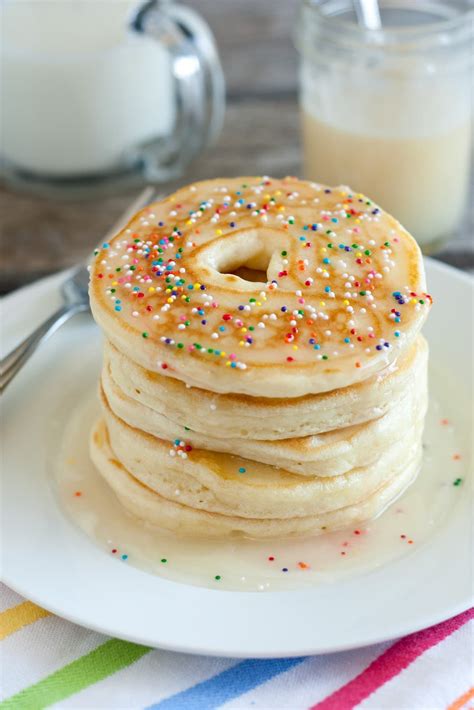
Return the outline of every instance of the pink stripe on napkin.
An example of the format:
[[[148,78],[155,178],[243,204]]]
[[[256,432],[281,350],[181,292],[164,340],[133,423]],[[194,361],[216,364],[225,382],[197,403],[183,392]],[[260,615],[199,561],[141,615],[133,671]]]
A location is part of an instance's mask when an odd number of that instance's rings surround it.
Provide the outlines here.
[[[420,632],[414,633],[397,641],[377,658],[355,678],[321,701],[312,706],[309,710],[350,710],[396,676],[426,651],[446,638],[474,617],[474,607],[455,617]]]

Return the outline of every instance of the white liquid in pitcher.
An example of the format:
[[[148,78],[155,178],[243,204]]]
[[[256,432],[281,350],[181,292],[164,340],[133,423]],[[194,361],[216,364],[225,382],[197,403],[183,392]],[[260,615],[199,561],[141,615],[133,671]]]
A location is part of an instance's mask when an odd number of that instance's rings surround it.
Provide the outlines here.
[[[421,245],[435,242],[444,236],[452,234],[460,222],[465,207],[469,174],[471,124],[467,121],[439,135],[390,137],[352,132],[349,127],[345,130],[323,122],[306,111],[303,117],[304,153],[305,176],[330,185],[346,184],[368,195],[385,210],[397,218],[408,231],[413,234]]]
[[[470,90],[467,72],[442,72],[439,67],[429,74],[422,60],[401,56],[397,59],[374,60],[374,66],[364,58],[344,71],[337,67],[326,73],[313,69],[312,62],[303,62],[301,75],[303,148],[304,170],[307,178],[331,185],[344,184],[367,195],[398,220],[417,240],[421,246],[433,244],[452,235],[460,223],[465,209],[469,182],[472,131]]]
[[[0,155],[16,168],[51,177],[86,175],[117,170],[136,161],[136,149],[140,144],[170,133],[174,120],[173,88],[167,51],[151,38],[138,35],[127,29],[130,12],[137,3],[130,0],[9,0],[3,2],[0,14],[0,31],[2,42],[0,61],[1,99]]]
[[[125,512],[112,491],[96,471],[88,455],[89,432],[99,410],[92,388],[78,405],[64,432],[59,454],[55,458],[55,485],[61,505],[71,519],[108,555],[116,558],[118,564],[127,564],[175,581],[224,590],[257,591],[292,589],[332,582],[369,571],[416,549],[437,531],[455,511],[457,502],[470,491],[464,442],[469,434],[457,426],[463,423],[462,408],[455,397],[439,397],[438,389],[446,378],[431,378],[436,399],[431,401],[425,432],[425,453],[422,471],[413,485],[379,518],[354,528],[306,539],[261,541],[245,540],[203,540],[183,538],[152,528]]]

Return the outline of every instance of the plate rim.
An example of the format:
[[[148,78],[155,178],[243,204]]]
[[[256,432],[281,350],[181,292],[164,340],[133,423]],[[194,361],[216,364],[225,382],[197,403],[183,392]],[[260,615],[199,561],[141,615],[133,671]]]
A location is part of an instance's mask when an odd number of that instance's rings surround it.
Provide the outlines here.
[[[460,602],[452,607],[448,613],[442,612],[430,616],[428,621],[424,621],[414,625],[408,623],[405,628],[401,627],[397,633],[376,635],[368,638],[362,642],[345,643],[324,647],[297,650],[266,652],[235,650],[230,653],[227,647],[221,650],[204,646],[200,647],[195,645],[173,644],[160,642],[159,646],[153,638],[148,640],[126,633],[118,634],[110,629],[88,621],[83,621],[81,615],[66,614],[55,609],[54,605],[44,604],[40,599],[29,593],[24,592],[2,577],[1,581],[13,591],[54,615],[69,622],[103,635],[115,637],[128,642],[150,647],[152,649],[222,658],[228,658],[245,659],[249,658],[262,659],[273,659],[305,657],[324,655],[360,649],[402,638],[451,619],[471,608],[473,601]],[[274,591],[270,594],[292,594],[292,592]],[[251,592],[242,592],[250,595],[259,594]]]
[[[363,639],[329,646],[318,646],[316,642],[313,647],[294,650],[277,649],[266,651],[230,648],[225,645],[221,648],[185,643],[169,643],[123,631],[118,632],[107,625],[103,626],[88,619],[88,608],[78,613],[71,613],[55,604],[51,604],[39,594],[32,593],[21,584],[16,584],[15,579],[11,579],[8,574],[2,574],[4,583],[19,594],[57,615],[67,620],[103,634],[115,636],[132,642],[185,653],[242,658],[252,657],[257,658],[269,658],[292,657],[338,652],[380,643],[415,632],[461,613],[472,606],[472,598],[458,600],[447,609],[437,611],[415,623],[408,621],[406,625],[399,624],[396,632],[374,634]],[[67,270],[40,280],[24,287],[2,298],[2,306],[9,305],[17,299],[22,299],[39,288],[50,289],[49,300],[54,297],[54,287],[67,274]],[[427,259],[428,268],[436,270],[451,278],[463,281],[474,291],[474,280],[467,274],[451,266],[433,259]],[[311,587],[303,590],[285,591],[272,591],[261,594],[254,592],[231,592],[224,590],[203,589],[204,593],[262,597],[270,595],[291,596],[311,592]],[[189,590],[197,590],[194,586],[177,583]],[[379,572],[383,567],[363,575],[366,579],[374,572]],[[157,576],[153,578],[163,583],[163,579]],[[396,564],[397,560],[384,567]],[[433,542],[431,536],[426,542]],[[166,580],[170,585],[176,583]]]

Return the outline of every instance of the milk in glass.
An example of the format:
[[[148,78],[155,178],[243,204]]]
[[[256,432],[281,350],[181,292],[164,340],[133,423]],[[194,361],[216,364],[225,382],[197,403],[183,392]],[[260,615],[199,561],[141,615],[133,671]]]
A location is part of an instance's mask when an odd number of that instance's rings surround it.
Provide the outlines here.
[[[128,30],[129,14],[138,3],[127,0],[5,0],[0,15],[2,45],[0,66],[1,88],[1,119],[0,152],[3,160],[26,172],[54,177],[73,177],[114,171],[135,163],[137,146],[171,132],[175,114],[172,80],[166,48],[151,38]]]

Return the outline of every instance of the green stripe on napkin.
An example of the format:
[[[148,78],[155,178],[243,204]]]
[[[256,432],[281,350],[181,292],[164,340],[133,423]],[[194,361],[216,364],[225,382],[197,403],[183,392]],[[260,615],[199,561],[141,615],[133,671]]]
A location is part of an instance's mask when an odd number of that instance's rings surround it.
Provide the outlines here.
[[[111,639],[90,652],[67,665],[35,684],[28,687],[1,703],[0,707],[18,710],[30,710],[34,708],[44,708],[60,701],[80,691],[134,663],[151,650],[147,647],[116,639]]]

